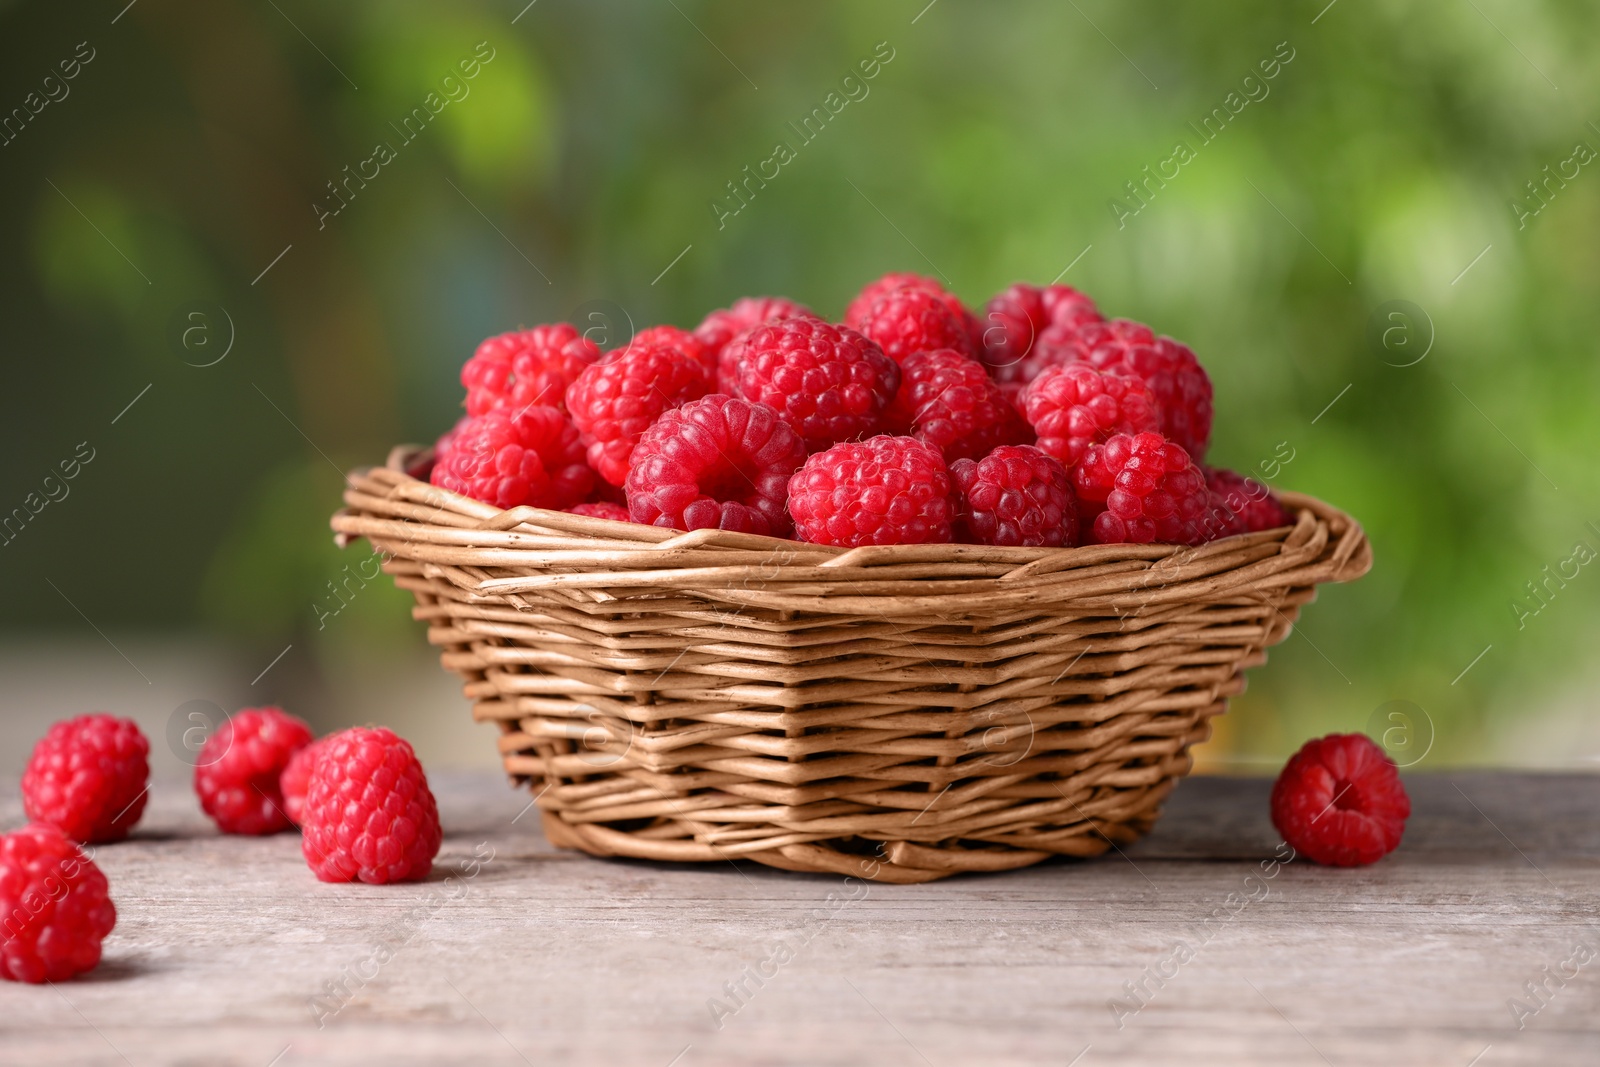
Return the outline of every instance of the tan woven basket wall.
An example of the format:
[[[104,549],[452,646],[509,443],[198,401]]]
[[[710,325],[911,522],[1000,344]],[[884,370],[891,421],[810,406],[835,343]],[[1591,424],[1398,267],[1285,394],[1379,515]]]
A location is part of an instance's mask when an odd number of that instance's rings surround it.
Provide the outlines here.
[[[687,862],[745,858],[782,868],[914,883],[965,871],[1017,868],[1056,855],[1091,856],[1145,833],[1215,717],[1324,582],[1354,580],[1371,567],[1370,545],[1352,518],[1310,497],[1283,494],[1297,525],[1192,547],[1120,545],[1033,549],[951,545],[840,549],[710,529],[685,533],[522,507],[505,512],[416,480],[427,454],[397,450],[386,468],[356,471],[332,524],[342,542],[367,537],[400,587],[412,591],[445,667],[463,675],[476,719],[497,721],[506,770],[535,789],[550,840],[593,853]]]

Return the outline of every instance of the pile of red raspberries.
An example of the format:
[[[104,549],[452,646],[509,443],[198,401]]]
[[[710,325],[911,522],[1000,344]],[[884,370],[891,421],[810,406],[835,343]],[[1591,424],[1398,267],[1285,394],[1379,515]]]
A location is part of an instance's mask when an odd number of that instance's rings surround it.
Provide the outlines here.
[[[431,483],[504,509],[524,505],[683,530],[722,528],[837,546],[943,543],[1030,546],[1157,542],[1188,545],[1292,524],[1294,519],[1261,483],[1204,463],[1212,425],[1212,384],[1190,348],[1129,319],[1106,320],[1087,296],[1068,286],[1015,284],[988,301],[982,320],[932,278],[894,272],[867,285],[834,324],[787,298],[746,298],[713,313],[691,331],[663,325],[641,331],[625,346],[606,353],[570,324],[544,325],[487,339],[462,369],[466,414],[436,445]]]

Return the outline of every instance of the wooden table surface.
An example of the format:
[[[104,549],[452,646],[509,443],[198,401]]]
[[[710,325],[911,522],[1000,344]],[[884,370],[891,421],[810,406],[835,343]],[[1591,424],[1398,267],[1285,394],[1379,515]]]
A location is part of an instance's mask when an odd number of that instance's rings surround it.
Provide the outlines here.
[[[220,838],[202,818],[185,783],[160,783],[134,839],[98,850],[120,914],[98,971],[52,988],[0,983],[0,1064],[78,1064],[587,1064],[692,1067],[715,1064],[900,1065],[1112,1064],[1600,1064],[1600,776],[1408,775],[1415,811],[1401,849],[1373,868],[1334,871],[1303,860],[1261,870],[1279,842],[1268,821],[1266,780],[1192,778],[1173,795],[1157,832],[1121,855],[916,886],[882,886],[731,864],[677,866],[591,858],[550,848],[521,795],[490,775],[436,778],[447,838],[432,882],[385,888],[319,885],[302,863],[297,837]],[[21,821],[15,780],[0,782],[0,826]]]

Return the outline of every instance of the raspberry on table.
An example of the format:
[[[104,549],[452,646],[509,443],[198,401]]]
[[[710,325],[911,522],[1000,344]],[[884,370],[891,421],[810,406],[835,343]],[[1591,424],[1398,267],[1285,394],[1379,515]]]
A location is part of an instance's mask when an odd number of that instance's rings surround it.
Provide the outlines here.
[[[586,367],[601,358],[598,347],[569,323],[556,323],[508,333],[485,339],[461,369],[461,383],[465,388],[467,413],[473,417],[504,406],[514,412],[529,405],[563,406],[566,389]]]
[[[1020,397],[1023,413],[1038,435],[1037,446],[1059,460],[1070,469],[1080,462],[1092,444],[1103,442],[1114,434],[1136,434],[1159,429],[1159,418],[1155,400],[1147,385],[1137,378],[1102,373],[1084,364],[1072,363],[1047,368],[1024,389]]]
[[[657,325],[639,331],[626,347],[603,354],[600,362],[610,362],[624,351],[635,346],[665,345],[698,362],[710,380],[714,380],[717,373],[717,357],[712,348],[694,334],[672,325]]]
[[[1047,547],[1071,546],[1077,543],[1078,521],[1076,505],[1068,472],[1058,460],[1035,447],[1026,445],[999,446],[981,459],[961,458],[950,465],[950,472],[958,497],[958,532],[970,543],[1010,546]]]
[[[213,733],[201,750],[193,779],[202,808],[225,834],[265,835],[288,829],[291,824],[284,808],[281,777],[294,753],[312,742],[313,735],[306,722],[275,707],[241,709]]]
[[[1207,539],[1206,521],[1210,500],[1203,475],[1182,447],[1153,431],[1133,435],[1115,434],[1102,444],[1091,445],[1072,472],[1076,495],[1087,511],[1101,509],[1093,518],[1089,540],[1095,543],[1140,543],[1201,544]]]
[[[595,480],[577,429],[562,410],[548,405],[531,405],[517,412],[503,407],[469,419],[450,433],[450,446],[436,461],[430,476],[430,483],[506,510],[521,505],[559,509],[586,498]]]
[[[735,395],[769,406],[797,432],[812,451],[875,432],[900,383],[901,370],[875,343],[854,330],[808,318],[790,318],[755,327],[728,347],[740,353]]]
[[[952,348],[965,355],[976,357],[971,333],[961,317],[948,306],[940,296],[923,288],[899,287],[879,297],[865,314],[859,317],[859,332],[876,342],[889,357],[898,363],[914,352],[945,348]]]
[[[847,307],[842,322],[861,333],[861,325],[870,319],[873,307],[879,299],[898,289],[905,288],[921,289],[938,297],[961,323],[969,339],[969,346],[963,350],[973,354],[981,351],[983,342],[983,325],[956,295],[948,291],[938,279],[909,272],[891,272],[867,284]]]
[[[280,788],[283,799],[283,811],[291,823],[297,827],[301,825],[304,801],[312,771],[326,744],[327,737],[314,741],[294,751],[280,776]]]
[[[1392,759],[1365,734],[1333,734],[1309,741],[1288,761],[1275,783],[1271,795],[1272,822],[1290,846],[1316,863],[1339,866],[1358,866],[1373,863],[1398,847],[1412,807]]]
[[[1026,370],[1021,365],[1034,349],[1036,342],[1052,329],[1058,337],[1090,323],[1101,321],[1101,316],[1092,299],[1072,287],[1056,284],[1041,287],[1018,282],[992,298],[985,306],[982,358],[1000,382],[1021,381]]]
[[[626,480],[630,457],[637,439],[664,412],[709,393],[711,384],[700,362],[671,346],[658,344],[631,345],[611,362],[588,367],[567,392],[567,406],[587,448],[588,464],[611,484],[619,486]]]
[[[632,521],[626,506],[610,501],[593,501],[574,505],[566,510],[570,513],[591,517],[627,522]]]
[[[110,899],[108,883],[98,866],[55,827],[36,823],[0,837],[0,979],[37,984],[64,981],[95,967],[100,960],[102,942],[116,924],[116,910]]]
[[[1264,484],[1228,469],[1203,467],[1217,529],[1212,535],[1213,539],[1241,533],[1262,531],[1294,524],[1295,519]]]
[[[998,446],[1027,443],[1033,435],[1014,405],[1004,395],[979,362],[953,349],[937,349],[909,354],[901,363],[901,384],[884,416],[885,428],[893,433],[910,435],[939,447],[947,461],[984,456]]]
[[[712,528],[786,537],[791,525],[785,506],[789,479],[805,460],[808,451],[801,437],[768,405],[715,393],[668,412],[644,433],[635,449],[626,489],[629,517],[636,522],[683,530]]]
[[[302,854],[319,880],[330,882],[360,881],[372,885],[421,880],[429,873],[443,836],[436,804],[423,769],[411,746],[387,728],[356,727],[330,735],[310,777],[303,807]]]
[[[842,443],[810,456],[789,482],[789,508],[799,540],[849,548],[868,545],[946,543],[952,540],[953,509],[950,476],[937,448],[910,437],[881,435],[861,442]]]
[[[1211,435],[1213,412],[1213,386],[1191,349],[1170,338],[1156,336],[1148,326],[1129,320],[1120,319],[1086,325],[1074,333],[1069,342],[1078,359],[1099,370],[1137,377],[1146,383],[1157,400],[1162,433],[1183,447],[1197,463],[1203,459]]]
[[[771,320],[798,317],[818,317],[808,307],[783,297],[764,296],[740,298],[728,308],[712,311],[692,332],[706,347],[712,360],[717,360],[726,345],[738,334]]]
[[[21,781],[25,813],[34,822],[52,825],[73,841],[89,843],[111,842],[125,838],[142,814],[147,799],[149,743],[134,721],[96,713],[54,723],[35,746]]]

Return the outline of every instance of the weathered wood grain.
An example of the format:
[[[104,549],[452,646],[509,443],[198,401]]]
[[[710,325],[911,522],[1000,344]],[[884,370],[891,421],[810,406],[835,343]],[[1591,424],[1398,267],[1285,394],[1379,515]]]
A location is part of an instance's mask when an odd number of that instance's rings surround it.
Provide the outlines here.
[[[221,839],[202,820],[184,783],[161,783],[135,840],[98,850],[121,915],[98,972],[52,989],[0,984],[0,1064],[476,1064],[563,1063],[694,1067],[713,1064],[1365,1064],[1600,1064],[1600,954],[1538,1004],[1522,988],[1569,960],[1578,941],[1600,952],[1600,777],[1467,774],[1407,778],[1417,808],[1402,849],[1375,867],[1345,872],[1293,861],[1261,877],[1275,844],[1263,780],[1189,779],[1177,790],[1155,835],[1119,855],[917,886],[884,886],[728,864],[680,866],[594,859],[549,848],[523,795],[484,775],[436,781],[448,833],[438,875],[430,884],[382,888],[319,885],[302,865],[296,837]],[[20,822],[15,779],[0,781],[0,825]],[[1540,1009],[1517,1029],[1509,999]]]

